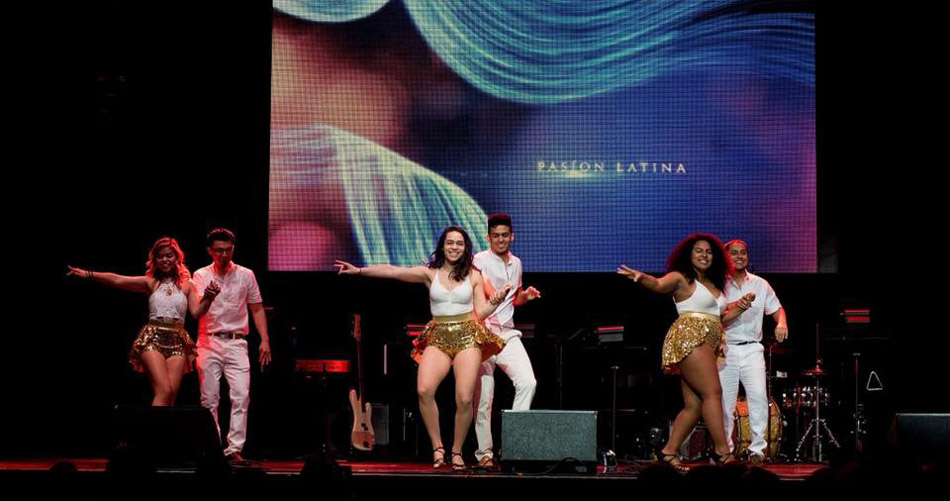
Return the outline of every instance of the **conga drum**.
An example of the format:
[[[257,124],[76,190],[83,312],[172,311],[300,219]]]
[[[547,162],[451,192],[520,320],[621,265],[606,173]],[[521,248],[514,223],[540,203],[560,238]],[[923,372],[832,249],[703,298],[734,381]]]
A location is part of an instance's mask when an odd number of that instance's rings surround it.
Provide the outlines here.
[[[765,439],[767,445],[765,455],[770,458],[777,458],[781,443],[783,428],[783,420],[778,406],[774,399],[770,398],[768,403],[769,407],[769,419]],[[751,433],[748,416],[748,405],[745,398],[740,397],[737,401],[735,414],[736,424],[734,428],[733,440],[736,454],[748,448],[751,443]]]

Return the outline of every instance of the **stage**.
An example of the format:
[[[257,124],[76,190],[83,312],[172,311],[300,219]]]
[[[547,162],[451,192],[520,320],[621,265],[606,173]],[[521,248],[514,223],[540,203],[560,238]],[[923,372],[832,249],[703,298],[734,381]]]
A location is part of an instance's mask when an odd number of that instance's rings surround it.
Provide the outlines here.
[[[699,487],[711,481],[710,474],[727,483],[746,483],[769,489],[800,490],[814,486],[808,481],[817,471],[826,469],[828,465],[809,463],[772,463],[756,469],[742,463],[719,468],[700,462],[687,463],[691,471],[683,473],[646,461],[621,464],[606,471],[602,464],[591,474],[505,472],[453,472],[447,469],[434,471],[430,464],[407,462],[357,462],[339,461],[335,464],[318,461],[311,475],[304,471],[305,460],[270,460],[250,461],[249,465],[231,468],[226,474],[210,473],[187,467],[161,468],[145,473],[113,472],[105,458],[32,458],[0,461],[0,481],[7,485],[18,484],[29,487],[32,491],[48,489],[82,499],[111,499],[129,479],[136,482],[149,478],[154,479],[152,494],[163,498],[163,493],[194,492],[195,488],[233,489],[238,495],[263,492],[278,499],[291,496],[297,497],[318,485],[321,492],[333,491],[335,485],[350,493],[347,499],[368,499],[384,493],[412,492],[452,493],[453,498],[521,499],[540,492],[557,492],[563,496],[618,495],[670,482],[675,485]]]
[[[892,484],[911,493],[946,477],[930,458],[950,451],[950,402],[939,389],[948,339],[926,308],[908,309],[914,290],[901,285],[896,257],[910,251],[912,270],[926,270],[934,230],[931,186],[917,173],[935,132],[917,115],[937,101],[911,76],[937,59],[917,37],[881,35],[921,33],[919,15],[829,2],[616,2],[608,13],[600,3],[514,8],[474,0],[494,12],[483,16],[466,3],[451,24],[412,7],[429,2],[323,2],[332,7],[378,4],[378,11],[330,22],[288,11],[276,2],[174,6],[99,1],[39,11],[41,43],[28,43],[27,56],[46,70],[30,78],[28,140],[12,149],[32,159],[11,184],[40,206],[18,210],[9,233],[16,248],[9,284],[15,292],[0,439],[0,482],[6,499],[254,499],[439,497],[531,501],[541,492],[589,501],[605,496],[636,496],[653,486],[676,500],[678,488],[730,484],[706,495],[757,495],[754,486],[800,492],[831,486]],[[517,306],[513,317],[538,384],[530,408],[597,412],[592,451],[614,450],[623,462],[588,473],[433,471],[418,402],[417,367],[409,355],[417,331],[433,317],[425,286],[362,275],[373,264],[419,266],[438,246],[439,233],[452,223],[469,232],[472,252],[491,249],[487,215],[498,210],[513,217],[511,252],[523,262],[520,289],[537,288],[544,296]],[[190,273],[215,262],[205,235],[218,226],[237,233],[234,260],[256,273],[266,316],[268,365],[260,362],[263,337],[255,319],[248,327],[249,389],[245,467],[222,463],[156,468],[143,456],[110,463],[120,434],[161,442],[157,427],[116,417],[117,409],[148,406],[155,392],[148,378],[128,365],[129,346],[152,314],[144,296],[68,274],[70,267],[131,277],[144,274],[151,244],[164,235],[178,240]],[[781,423],[780,455],[813,458],[810,428],[823,448],[833,436],[841,450],[813,463],[780,462],[719,468],[693,461],[685,474],[647,460],[684,405],[680,380],[661,371],[663,340],[678,315],[677,301],[616,273],[621,264],[661,277],[677,241],[698,230],[747,241],[749,270],[768,280],[788,314],[783,342],[777,344],[777,320],[764,314],[762,336],[772,421]],[[393,454],[350,455],[351,407],[347,395],[361,377],[380,444],[385,433]],[[170,427],[169,451],[220,443],[229,418],[230,388],[221,387],[217,438],[187,423]],[[455,405],[453,374],[436,391],[443,441],[449,448]],[[503,433],[501,411],[514,408],[516,387],[498,370],[491,430]],[[177,410],[202,404],[197,370],[184,374],[172,400]],[[362,348],[358,352],[351,327],[354,314],[362,317]],[[185,314],[184,329],[197,341],[201,319]],[[362,276],[338,275],[337,259],[352,262]],[[695,457],[711,445],[697,437],[683,454]],[[463,444],[470,465],[477,440],[472,429]],[[306,459],[319,450],[338,452],[333,461]],[[551,443],[581,434],[546,433]],[[461,42],[484,42],[458,54]],[[495,451],[512,451],[497,435]]]

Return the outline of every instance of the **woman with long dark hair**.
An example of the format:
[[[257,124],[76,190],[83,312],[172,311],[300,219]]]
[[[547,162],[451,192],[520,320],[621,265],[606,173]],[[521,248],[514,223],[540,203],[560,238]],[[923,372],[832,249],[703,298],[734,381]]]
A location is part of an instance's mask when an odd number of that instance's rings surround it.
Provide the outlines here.
[[[735,458],[730,453],[724,432],[720,385],[717,368],[717,357],[721,355],[722,324],[742,312],[736,303],[728,306],[722,293],[730,263],[720,240],[712,234],[697,233],[684,238],[670,254],[667,260],[667,274],[658,278],[621,264],[617,272],[653,292],[672,295],[679,315],[667,332],[662,351],[662,367],[665,373],[680,374],[684,406],[675,419],[667,443],[656,451],[658,460],[683,470],[677,451],[702,416],[714,444],[713,457],[717,464],[734,462]]]
[[[473,265],[472,243],[467,233],[460,227],[450,226],[442,232],[436,248],[425,266],[399,267],[384,264],[359,268],[345,261],[335,261],[340,274],[361,275],[425,284],[429,288],[430,308],[433,317],[416,341],[412,356],[418,363],[417,389],[420,411],[433,447],[433,467],[437,469],[446,465],[445,454],[439,424],[439,411],[435,401],[436,390],[450,369],[454,369],[456,409],[451,457],[452,469],[458,471],[466,468],[462,455],[462,446],[472,421],[473,409],[472,403],[479,367],[482,361],[501,351],[505,342],[480,323],[500,305],[511,288],[511,283],[485,298],[481,273]]]
[[[149,295],[149,321],[143,326],[133,344],[129,356],[130,363],[135,370],[146,373],[153,392],[152,406],[168,406],[174,403],[183,374],[192,370],[196,352],[194,343],[184,328],[184,318],[188,310],[196,318],[205,313],[218,292],[216,288],[208,288],[203,298],[199,298],[189,279],[190,275],[184,263],[184,254],[175,238],[163,237],[155,242],[150,251],[144,276],[125,276],[107,272],[96,272],[69,266],[67,275],[89,280],[117,288]]]

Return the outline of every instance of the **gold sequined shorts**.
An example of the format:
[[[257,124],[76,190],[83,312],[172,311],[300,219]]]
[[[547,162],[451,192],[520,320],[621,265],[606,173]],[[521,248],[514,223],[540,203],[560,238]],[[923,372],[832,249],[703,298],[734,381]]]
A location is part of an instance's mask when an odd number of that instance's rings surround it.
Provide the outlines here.
[[[142,353],[151,350],[155,350],[162,354],[166,359],[175,356],[184,356],[186,360],[185,372],[190,372],[193,367],[193,363],[196,357],[196,350],[194,342],[185,330],[182,322],[168,322],[152,319],[141,329],[130,350],[129,361],[135,371],[143,372],[141,357]]]
[[[689,312],[684,312],[673,323],[667,333],[663,344],[661,365],[664,372],[672,374],[679,373],[677,364],[688,356],[692,350],[703,344],[709,344],[715,351],[717,358],[723,354],[721,343],[723,332],[720,320],[717,316],[709,314]]]
[[[417,363],[421,361],[422,354],[427,346],[434,346],[453,359],[460,352],[469,348],[480,348],[482,355],[482,361],[500,352],[505,345],[505,341],[476,320],[474,315],[470,312],[460,315],[440,317],[435,317],[428,323],[415,341],[411,356]]]

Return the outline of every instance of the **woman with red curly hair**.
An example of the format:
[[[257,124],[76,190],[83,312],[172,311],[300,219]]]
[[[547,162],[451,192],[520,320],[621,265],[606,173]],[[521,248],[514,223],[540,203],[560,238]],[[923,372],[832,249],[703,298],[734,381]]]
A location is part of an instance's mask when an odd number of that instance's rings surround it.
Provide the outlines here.
[[[162,237],[155,242],[150,251],[144,276],[127,276],[106,272],[96,272],[69,266],[67,276],[73,276],[93,281],[117,288],[149,295],[149,321],[143,326],[133,344],[129,356],[130,363],[136,371],[145,372],[153,391],[152,406],[168,406],[173,404],[184,373],[191,371],[196,354],[195,344],[184,328],[184,319],[188,310],[196,318],[205,313],[216,295],[216,291],[206,291],[204,297],[200,298],[189,280],[190,274],[184,263],[184,255],[177,241],[170,237]]]

